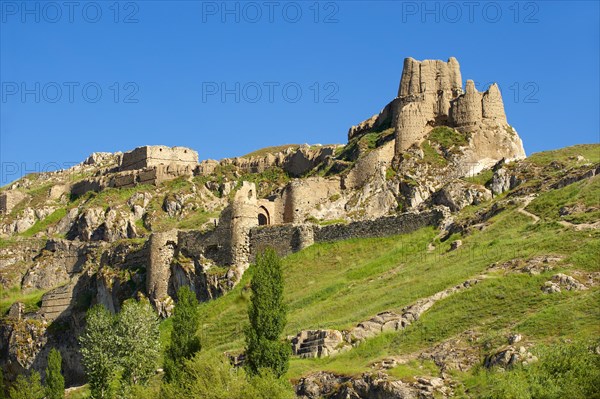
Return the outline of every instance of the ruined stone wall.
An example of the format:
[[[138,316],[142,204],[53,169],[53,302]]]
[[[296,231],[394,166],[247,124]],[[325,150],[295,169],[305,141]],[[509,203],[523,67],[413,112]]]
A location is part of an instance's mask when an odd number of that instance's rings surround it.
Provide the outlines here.
[[[221,212],[218,224],[214,230],[205,232],[195,230],[187,231],[180,231],[178,235],[178,251],[188,258],[193,258],[197,259],[204,257],[221,266],[230,266],[233,262],[231,244],[231,237],[232,233],[231,226],[231,219],[232,209],[230,205]]]
[[[394,124],[396,131],[396,154],[400,153],[421,140],[426,133],[428,126],[447,124],[452,100],[462,93],[462,78],[458,61],[452,57],[446,62],[439,60],[430,60],[418,61],[411,58],[405,59],[394,113],[395,117]]]
[[[340,193],[341,187],[341,183],[339,178],[329,178],[313,177],[294,181],[287,185],[282,195],[283,207],[283,216],[282,218],[284,223],[304,223],[305,216],[309,210],[314,208],[321,202],[327,200],[332,196]]]
[[[250,230],[250,262],[254,261],[257,255],[269,247],[273,248],[279,256],[285,256],[303,249],[313,244],[313,227],[310,225],[280,225],[278,226],[262,226],[254,228]]]
[[[70,193],[76,196],[80,196],[90,191],[99,192],[107,188],[129,188],[134,187],[140,184],[157,185],[163,182],[172,180],[182,176],[187,176],[191,177],[194,173],[196,166],[172,163],[170,164],[163,164],[138,170],[129,170],[115,173],[95,178],[85,179],[74,184],[70,189]]]
[[[232,263],[244,270],[248,266],[249,246],[248,237],[250,228],[254,227],[258,225],[258,209],[255,184],[244,181],[241,188],[236,193],[232,205],[231,238]]]
[[[327,226],[322,226],[314,231],[314,242],[327,242],[343,240],[354,238],[382,237],[400,234],[405,234],[419,229],[423,227],[437,225],[443,217],[441,212],[434,210],[417,214],[413,213],[408,213],[395,216],[389,216],[371,220],[354,222],[347,224],[338,224]]]
[[[427,122],[427,116],[428,112],[422,112],[425,105],[425,102],[409,102],[400,109],[397,120],[396,128],[399,133],[396,138],[396,154],[407,149],[413,144],[420,141],[424,137],[425,129]]]
[[[124,154],[122,160],[120,167],[120,171],[131,170],[136,170],[163,165],[173,164],[186,165],[193,169],[198,165],[198,156],[197,152],[188,148],[182,147],[152,146],[143,146],[135,149]]]
[[[16,190],[8,190],[0,195],[0,213],[6,214],[10,213],[15,206],[20,202],[26,198],[28,198],[26,194]]]
[[[481,120],[483,116],[482,100],[483,98],[482,94],[478,92],[473,81],[469,79],[466,84],[466,88],[465,93],[457,98],[454,102],[451,108],[451,118],[453,125],[459,128],[466,128],[476,126]]]
[[[177,230],[166,231],[168,232],[153,233],[149,240],[149,258],[146,277],[146,289],[149,299],[157,308],[161,313],[162,303],[168,296],[168,289],[171,270],[170,266],[176,250],[178,239],[178,234]]]
[[[494,82],[483,95],[482,106],[483,118],[493,120],[505,124],[507,123],[507,121],[502,98],[498,85]]]
[[[260,226],[250,230],[250,261],[254,261],[256,255],[268,247],[272,247],[282,257],[308,247],[314,243],[339,241],[354,238],[384,237],[393,235],[410,233],[424,227],[438,225],[444,215],[439,211],[433,210],[428,212],[418,213],[409,213],[393,216],[389,216],[371,220],[355,222],[347,224],[339,224],[327,226],[300,225]]]

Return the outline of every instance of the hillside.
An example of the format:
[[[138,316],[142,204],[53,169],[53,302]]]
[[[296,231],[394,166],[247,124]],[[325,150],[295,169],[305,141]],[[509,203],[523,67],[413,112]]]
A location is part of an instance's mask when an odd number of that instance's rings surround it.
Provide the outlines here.
[[[419,300],[472,279],[479,282],[438,302],[415,322],[400,331],[389,331],[369,338],[346,352],[323,358],[292,358],[288,379],[298,382],[321,371],[330,378],[362,378],[364,373],[381,372],[410,384],[441,377],[457,396],[478,397],[490,376],[482,370],[485,357],[522,347],[538,357],[544,345],[565,342],[597,342],[600,319],[598,282],[600,278],[598,215],[600,208],[600,180],[597,175],[571,182],[585,170],[594,170],[600,162],[600,145],[589,145],[536,154],[523,161],[507,165],[506,169],[525,182],[486,202],[469,206],[456,213],[443,229],[429,227],[403,235],[380,238],[353,239],[337,242],[316,244],[284,258],[286,291],[289,314],[286,334],[291,337],[303,330],[348,330],[384,311],[398,312]],[[200,333],[206,353],[241,353],[244,346],[242,328],[246,322],[247,286],[252,274],[251,267],[233,291],[202,305],[202,328]],[[29,312],[35,310],[45,290],[18,292],[17,288],[3,292],[3,313],[16,301],[24,301]],[[574,277],[585,289],[572,289],[560,281],[561,292],[548,294],[541,289],[559,273]],[[3,249],[33,244],[37,240],[26,233],[3,242]],[[464,181],[492,184],[492,174],[485,171]],[[103,194],[115,202],[136,194],[128,190],[115,192],[118,196]],[[174,181],[158,190],[180,190],[190,183]],[[112,245],[135,244],[139,239],[122,239]],[[163,335],[169,336],[169,319],[163,324]],[[508,344],[512,336],[520,336],[520,343]],[[148,189],[139,185],[136,190]]]
[[[468,233],[455,233],[441,243],[438,230],[427,228],[410,234],[379,239],[356,239],[336,243],[316,245],[285,258],[286,294],[290,312],[286,333],[293,336],[302,329],[347,329],[383,311],[398,311],[420,299],[473,278],[481,279],[479,283],[438,302],[415,323],[401,332],[387,332],[370,339],[348,352],[321,359],[293,359],[288,377],[293,381],[319,370],[348,377],[384,370],[391,376],[412,383],[418,377],[444,377],[446,384],[457,381],[456,394],[477,396],[477,387],[486,376],[480,372],[485,357],[510,348],[524,347],[535,354],[543,345],[578,340],[598,343],[600,262],[600,245],[597,213],[600,206],[600,177],[596,177],[563,188],[543,192],[524,208],[519,201],[518,190],[513,190],[494,200],[458,214],[456,219],[470,219],[474,213],[501,204],[504,209]],[[203,306],[204,342],[216,351],[242,351],[244,343],[239,333],[246,317],[247,297],[242,283],[233,292]],[[589,146],[533,155],[528,161],[539,166],[567,160],[581,150],[588,154],[599,153],[600,146]],[[541,289],[559,273],[575,277],[587,287],[583,290],[562,289],[560,293],[547,294]],[[565,205],[586,210],[576,215],[560,215]],[[519,343],[510,345],[508,338],[515,335],[523,337]],[[449,249],[457,239],[463,244],[456,250]],[[578,220],[579,224],[569,225],[567,219]],[[582,223],[597,222],[593,228]]]
[[[600,296],[600,144],[579,145],[525,156],[522,140],[507,120],[497,84],[480,93],[470,79],[464,87],[457,59],[417,61],[407,57],[396,97],[375,115],[350,128],[346,145],[287,145],[264,148],[241,157],[200,161],[197,152],[187,147],[144,146],[122,153],[96,153],[69,169],[24,176],[0,190],[0,369],[8,389],[36,370],[45,382],[49,354],[58,351],[70,398],[88,397],[89,370],[85,370],[80,337],[85,333],[92,308],[105,310],[107,319],[125,312],[128,303],[145,304],[156,342],[156,367],[149,365],[150,386],[116,380],[133,390],[122,397],[153,398],[167,382],[165,355],[182,287],[200,302],[198,334],[203,349],[185,366],[205,368],[190,380],[218,373],[240,379],[235,383],[277,387],[301,399],[378,398],[525,398],[598,397],[598,388],[590,382],[600,378]],[[251,380],[229,369],[247,363],[245,331],[257,259],[268,248],[282,258],[287,321],[279,345],[293,354],[284,380]],[[160,350],[158,340],[157,317],[160,321]],[[172,397],[195,395],[172,393]]]

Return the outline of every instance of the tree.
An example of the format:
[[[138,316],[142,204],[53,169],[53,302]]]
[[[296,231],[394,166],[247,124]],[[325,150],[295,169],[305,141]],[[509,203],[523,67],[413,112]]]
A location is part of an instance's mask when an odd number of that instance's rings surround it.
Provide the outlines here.
[[[92,398],[103,399],[112,397],[112,391],[111,384],[116,376],[117,366],[117,357],[114,332],[116,321],[115,317],[102,305],[96,305],[88,311],[86,320],[87,324],[83,333],[79,339],[81,346],[82,363],[88,377]]]
[[[5,389],[6,388],[4,378],[3,371],[1,367],[0,368],[0,399],[4,399],[6,398],[6,394]]]
[[[177,296],[178,300],[173,312],[172,323],[173,327],[169,346],[166,350],[164,367],[165,371],[165,380],[172,381],[175,379],[178,372],[182,367],[185,360],[190,358],[201,349],[201,344],[197,334],[200,319],[200,315],[198,307],[198,302],[195,295],[188,286],[184,286],[178,290]]]
[[[14,384],[9,391],[9,395],[10,399],[43,399],[45,395],[44,390],[41,384],[41,379],[40,374],[34,371],[31,374],[29,378],[28,378],[23,375],[19,375],[16,380]]]
[[[276,377],[280,377],[287,371],[291,349],[287,342],[283,342],[280,338],[286,323],[287,310],[283,300],[284,286],[281,261],[273,249],[268,249],[257,257],[251,284],[252,297],[248,309],[248,313],[250,324],[245,328],[247,361],[246,366],[251,375],[259,375],[262,369],[270,369]]]
[[[48,365],[46,369],[46,395],[47,399],[64,399],[65,395],[65,383],[63,375],[61,374],[62,358],[60,352],[54,348],[50,352],[48,358]]]
[[[122,309],[118,316],[115,328],[116,353],[118,354],[118,363],[122,370],[122,377],[124,382],[131,385],[146,383],[150,376],[154,374],[157,368],[160,354],[160,344],[159,321],[156,313],[147,300],[137,302],[132,299],[124,302]]]
[[[88,311],[86,328],[80,338],[82,358],[82,362],[85,367],[93,397],[99,399],[112,398],[117,389],[124,389],[121,385],[144,384],[157,368],[160,351],[158,320],[157,315],[147,300],[137,302],[133,299],[123,302],[122,310],[117,316],[113,316],[108,310],[101,305],[96,305]]]

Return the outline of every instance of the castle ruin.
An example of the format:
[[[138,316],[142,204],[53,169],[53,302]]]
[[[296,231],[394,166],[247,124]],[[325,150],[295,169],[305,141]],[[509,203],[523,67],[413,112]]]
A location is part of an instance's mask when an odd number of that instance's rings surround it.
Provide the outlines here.
[[[526,157],[521,141],[515,134],[510,143],[502,139],[508,131],[514,131],[507,123],[502,97],[498,85],[494,83],[483,93],[477,91],[473,80],[467,80],[464,91],[459,64],[455,57],[451,57],[446,62],[439,60],[430,60],[418,61],[412,58],[405,58],[397,96],[380,113],[357,125],[350,128],[347,138],[351,139],[388,124],[395,130],[395,157],[397,161],[411,146],[420,144],[434,127],[445,126],[473,135],[473,148],[478,158],[490,160],[481,167],[487,167],[492,160],[507,159],[520,159]],[[491,135],[498,136],[490,140]],[[497,149],[492,147],[501,144]]]

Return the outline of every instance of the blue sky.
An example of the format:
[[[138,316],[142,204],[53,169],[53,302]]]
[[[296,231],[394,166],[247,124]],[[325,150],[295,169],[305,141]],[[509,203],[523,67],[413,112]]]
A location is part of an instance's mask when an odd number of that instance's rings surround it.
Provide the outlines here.
[[[1,185],[29,172],[50,170],[77,163],[95,151],[126,151],[145,144],[184,145],[198,150],[201,159],[237,156],[265,146],[288,143],[345,143],[348,128],[374,114],[396,96],[404,57],[422,59],[458,57],[464,79],[474,79],[482,91],[489,82],[500,83],[509,122],[518,130],[529,153],[581,143],[599,142],[599,2],[545,1],[504,2],[338,1],[307,2],[265,1],[250,2],[152,1],[122,2],[27,2],[2,0],[0,28],[0,137]]]

